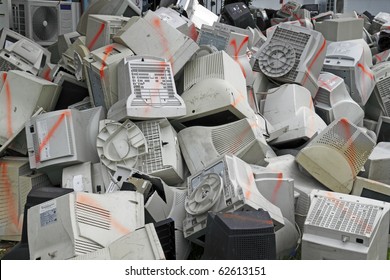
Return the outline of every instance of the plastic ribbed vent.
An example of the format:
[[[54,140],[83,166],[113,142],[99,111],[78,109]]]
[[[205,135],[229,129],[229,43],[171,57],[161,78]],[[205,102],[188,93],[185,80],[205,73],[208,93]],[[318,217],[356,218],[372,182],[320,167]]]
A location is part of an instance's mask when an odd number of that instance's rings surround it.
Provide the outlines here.
[[[379,93],[382,100],[386,116],[390,116],[390,76],[387,77],[377,82],[377,89]]]
[[[75,211],[78,224],[79,223],[107,230],[110,230],[111,226],[111,216],[109,211],[105,209],[100,208],[86,204],[78,202],[76,202],[76,206]]]
[[[134,167],[137,163],[138,157],[143,154],[147,153],[148,147],[146,139],[142,132],[135,124],[128,120],[123,124],[108,120],[105,120],[100,122],[100,131],[97,138],[97,151],[102,163],[110,169],[116,171],[118,164],[126,165],[128,167]]]
[[[326,105],[331,106],[330,99],[330,92],[326,90],[325,89],[320,87],[318,92],[315,98],[316,103],[321,103]]]
[[[289,43],[278,41],[272,41],[262,49],[258,56],[258,64],[261,71],[266,75],[270,77],[281,77],[287,74],[294,67],[296,59],[296,55],[293,47],[288,44]]]

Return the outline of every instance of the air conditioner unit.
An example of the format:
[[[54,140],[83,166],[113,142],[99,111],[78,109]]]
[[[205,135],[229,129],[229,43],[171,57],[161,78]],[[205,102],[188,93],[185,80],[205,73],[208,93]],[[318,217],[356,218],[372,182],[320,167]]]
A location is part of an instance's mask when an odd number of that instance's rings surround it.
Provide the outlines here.
[[[315,112],[324,120],[326,124],[329,124],[336,119],[345,118],[356,125],[360,126],[363,124],[364,112],[362,108],[351,98],[343,79],[331,73],[324,72],[320,74],[318,82],[319,85],[319,89],[315,97]]]
[[[389,225],[389,211],[390,207],[388,203],[371,199],[331,192],[319,191],[318,190],[311,193],[311,197],[312,203],[305,224],[305,228],[302,240],[302,259],[306,259],[350,260],[355,260],[359,259],[368,260],[387,260],[387,252]]]
[[[367,53],[363,44],[367,45],[362,39],[360,40],[345,41],[337,42],[333,42],[329,44],[326,52],[326,56],[323,68],[323,71],[332,73],[344,79],[346,85],[348,86],[351,97],[360,105],[365,105],[367,102],[375,86],[375,78],[371,69],[372,63],[371,53]]]
[[[0,3],[0,25],[1,27],[10,28],[10,25],[12,28],[13,20],[13,15],[11,5],[11,0],[5,0]]]
[[[32,188],[25,184],[20,181],[20,176],[30,173],[30,169],[28,163],[27,158],[17,157],[4,157],[0,159],[0,240],[8,240],[19,241],[21,236],[21,227],[23,219],[23,210],[27,195]]]
[[[130,18],[118,16],[104,15],[95,15],[91,14],[88,18],[88,22],[86,36],[86,45],[90,51],[100,48],[104,47],[112,43],[112,38],[127,22]]]
[[[375,141],[372,139],[359,128],[345,119],[340,119],[333,122],[298,153],[296,160],[301,166],[320,182],[333,191],[345,193],[350,193],[352,188],[353,182],[368,158],[375,145]]]
[[[285,83],[295,83],[307,88],[314,96],[318,89],[317,81],[323,65],[326,51],[326,42],[321,33],[299,26],[281,23],[270,31],[267,35],[268,40],[264,43],[256,55],[259,65],[260,70],[268,77],[277,81]]]
[[[258,190],[255,181],[252,170],[248,164],[234,156],[225,155],[203,170],[191,176],[187,179],[188,191],[188,196],[185,201],[186,218],[183,223],[184,237],[204,247],[204,242],[200,241],[205,233],[207,223],[207,212],[228,212],[263,209],[269,212],[275,226],[276,231],[284,225],[284,220],[280,209],[263,197]]]
[[[113,38],[114,42],[122,44],[130,48],[136,55],[143,56],[151,56],[163,58],[170,62],[172,66],[172,73],[176,76],[193,55],[200,47],[190,38],[184,35],[164,21],[156,14],[149,9],[145,16],[135,21],[129,21]]]
[[[27,121],[42,107],[44,110],[49,111],[53,110],[57,101],[59,93],[58,86],[53,83],[32,75],[26,72],[16,70],[12,70],[2,74],[3,83],[0,89],[0,145],[4,144],[7,140],[11,138],[22,129]],[[28,90],[28,94],[26,94],[26,90]]]
[[[112,44],[97,49],[91,52],[90,55],[85,57],[83,61],[84,69],[91,100],[95,106],[102,106],[108,110],[110,107],[118,101],[118,84],[121,80],[118,80],[117,66],[125,57],[132,56],[133,52],[126,47],[119,44]]]
[[[178,138],[184,158],[191,174],[193,174],[203,169],[213,162],[217,158],[221,157],[225,154],[232,154],[243,160],[247,163],[261,165],[266,165],[265,158],[277,156],[274,152],[268,145],[263,135],[263,131],[257,122],[246,118],[241,120],[220,126],[208,127],[195,126],[183,129],[178,133]]]
[[[304,142],[311,138],[312,136],[326,128],[326,123],[316,114],[310,91],[301,86],[293,84],[287,84],[278,88],[269,90],[264,105],[264,117],[272,124],[275,129],[279,129],[288,126],[287,131],[275,140],[270,143],[273,145],[281,145],[287,143],[295,146],[299,146]]]
[[[144,217],[143,196],[136,192],[119,192],[108,194],[90,194],[78,192],[73,192],[53,200],[48,201],[33,207],[28,210],[28,233],[29,241],[30,259],[62,260],[72,258],[79,255],[90,253],[108,246],[114,241],[144,226]]]
[[[89,161],[95,163],[99,161],[98,155],[96,151],[96,139],[98,132],[98,123],[103,117],[103,112],[101,107],[91,109],[82,111],[68,109],[46,113],[31,119],[26,122],[26,135],[29,154],[29,160],[31,168],[36,169],[58,166],[66,166]]]
[[[45,1],[33,0],[21,1],[19,0],[15,1],[13,0],[12,3],[15,15],[14,21],[17,25],[20,21],[21,26],[15,26],[15,30],[19,31],[27,37],[44,46],[50,45],[56,42],[59,35],[75,31],[80,15],[80,3],[76,2],[60,1]]]
[[[118,93],[119,101],[110,108],[107,115],[108,118],[119,121],[130,118],[130,119],[143,120],[163,118],[177,118],[186,114],[186,107],[184,101],[177,93],[171,63],[162,58],[134,56],[125,58],[118,67]]]
[[[51,55],[49,51],[43,48],[36,43],[26,38],[15,32],[5,28],[2,29],[0,40],[0,71],[19,70],[28,72],[34,75],[38,75],[42,69],[50,60]]]

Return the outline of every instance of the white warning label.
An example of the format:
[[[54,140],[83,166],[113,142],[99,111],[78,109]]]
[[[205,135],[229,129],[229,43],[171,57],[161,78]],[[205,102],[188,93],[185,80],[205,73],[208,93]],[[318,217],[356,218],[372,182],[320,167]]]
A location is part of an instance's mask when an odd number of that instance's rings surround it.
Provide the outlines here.
[[[45,226],[53,223],[57,221],[57,212],[56,201],[54,200],[50,200],[52,201],[49,201],[40,205],[40,222],[41,226]]]

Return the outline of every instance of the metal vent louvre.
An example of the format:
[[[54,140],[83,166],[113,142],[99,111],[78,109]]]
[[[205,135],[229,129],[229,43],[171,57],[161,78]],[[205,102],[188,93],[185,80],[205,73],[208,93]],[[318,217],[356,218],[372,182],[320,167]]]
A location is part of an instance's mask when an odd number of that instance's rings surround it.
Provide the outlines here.
[[[328,197],[322,197],[316,196],[313,208],[306,220],[306,224],[323,228],[335,230],[358,235],[365,237],[369,236],[372,234],[375,227],[375,222],[377,215],[380,215],[381,207],[363,204],[348,201],[344,201],[336,198]]]
[[[175,96],[176,92],[174,84],[173,77],[171,70],[171,66],[169,62],[158,61],[154,62],[149,61],[146,63],[135,61],[130,61],[129,64],[131,84],[131,91],[134,96],[131,103],[131,106],[151,106],[153,107],[180,106],[181,102]]]

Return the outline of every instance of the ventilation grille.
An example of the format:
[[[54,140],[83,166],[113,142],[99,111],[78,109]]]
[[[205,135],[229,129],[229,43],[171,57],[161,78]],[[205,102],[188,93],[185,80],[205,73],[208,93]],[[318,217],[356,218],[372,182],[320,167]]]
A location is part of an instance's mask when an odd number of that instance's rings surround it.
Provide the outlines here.
[[[330,129],[320,137],[313,141],[313,144],[317,143],[332,147],[344,154],[351,166],[356,176],[368,158],[375,145],[371,139],[360,131],[356,127],[349,124],[349,123],[342,119],[335,123],[333,127],[330,127]]]
[[[270,252],[275,251],[275,234],[268,234],[266,235],[262,235],[261,238],[258,236],[241,236],[233,238],[229,238],[232,248],[234,248],[237,253],[236,258],[242,260],[249,260],[270,259]]]
[[[152,173],[159,170],[162,170],[164,166],[163,164],[162,149],[162,144],[160,126],[158,121],[152,121],[146,122],[137,123],[137,125],[140,129],[144,135],[147,141],[148,151],[145,155],[140,156],[137,162],[137,169],[145,173]]]
[[[1,57],[0,58],[0,71],[18,70],[19,70],[19,68],[5,59]]]
[[[253,135],[252,127],[246,122],[239,121],[225,126],[212,129],[212,140],[213,144],[219,155],[232,154],[236,154],[243,149],[256,140],[254,133]]]
[[[0,226],[2,227],[6,226],[9,222],[10,217],[10,213],[11,211],[15,211],[16,209],[13,210],[9,208],[10,193],[12,193],[11,189],[13,186],[8,175],[10,171],[9,168],[7,168],[6,164],[2,164],[1,166],[0,164],[0,200],[1,204],[0,209]]]
[[[93,102],[95,106],[96,107],[101,106],[105,107],[104,96],[102,81],[99,74],[95,72],[89,67],[88,66],[86,67],[87,71],[89,80],[92,93],[93,97]]]
[[[106,230],[110,230],[111,226],[111,215],[109,211],[105,209],[100,208],[86,204],[78,202],[76,202],[76,218],[78,223],[88,225],[94,227],[95,227]]]
[[[315,99],[317,103],[321,103],[331,107],[330,100],[330,92],[320,87],[316,96]]]
[[[13,30],[20,34],[24,36],[26,36],[26,16],[25,5],[23,4],[12,4],[13,25]]]
[[[179,99],[175,96],[176,90],[171,70],[171,66],[170,63],[161,61],[144,63],[140,62],[130,61],[129,63],[131,83],[131,91],[133,95],[131,106],[149,106],[154,107],[181,106],[182,104]]]
[[[184,205],[186,196],[187,196],[187,191],[183,191],[177,190],[179,191],[175,191],[175,206],[177,206]]]
[[[191,87],[195,84],[203,80],[213,78],[224,79],[225,77],[224,69],[223,65],[224,61],[223,52],[217,52],[197,59],[193,61],[186,64],[184,72],[184,91],[188,90]]]
[[[298,74],[297,69],[299,65],[301,56],[305,48],[306,47],[311,36],[308,34],[296,32],[277,27],[272,37],[272,40],[277,40],[282,42],[287,43],[293,47],[296,55],[295,63],[292,69],[285,75],[280,78],[290,82],[294,82]]]
[[[75,239],[75,254],[78,255],[82,255],[93,252],[97,250],[102,249],[103,247],[97,243],[89,240],[83,239]]]
[[[377,89],[381,99],[386,116],[390,116],[390,76],[377,82]]]
[[[326,197],[318,197],[313,201],[314,205],[307,218],[306,223],[307,224],[318,227],[328,229],[364,236],[370,235],[373,233],[375,226],[375,220],[377,216],[381,214],[381,208],[377,206],[367,205],[348,201],[344,201],[336,198]]]

